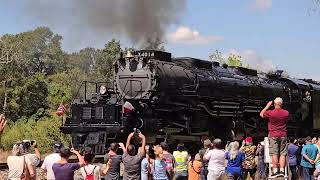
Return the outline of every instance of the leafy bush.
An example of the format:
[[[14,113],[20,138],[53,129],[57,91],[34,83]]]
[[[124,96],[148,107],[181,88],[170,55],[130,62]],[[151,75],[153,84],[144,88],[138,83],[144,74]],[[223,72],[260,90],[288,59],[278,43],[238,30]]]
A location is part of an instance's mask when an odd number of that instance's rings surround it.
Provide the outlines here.
[[[60,132],[59,128],[61,124],[61,119],[55,115],[50,117],[45,117],[37,121],[33,119],[29,118],[29,119],[23,117],[14,123],[9,123],[9,124],[1,138],[1,145],[4,150],[11,150],[12,146],[15,142],[20,141],[25,139],[29,139],[36,140],[39,148],[42,153],[46,152],[50,152],[52,149],[52,144],[56,141],[60,141],[66,145],[70,145],[70,137],[61,133]]]

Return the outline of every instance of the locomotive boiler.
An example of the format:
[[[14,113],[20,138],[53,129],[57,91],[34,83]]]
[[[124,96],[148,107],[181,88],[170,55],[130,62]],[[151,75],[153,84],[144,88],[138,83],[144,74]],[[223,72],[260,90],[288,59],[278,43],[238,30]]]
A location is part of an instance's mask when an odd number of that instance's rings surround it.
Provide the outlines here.
[[[122,140],[134,128],[140,128],[146,135],[148,142],[154,142],[160,139],[170,142],[181,141],[199,141],[202,136],[219,137],[227,140],[238,139],[247,134],[256,137],[262,137],[267,135],[267,122],[259,118],[259,113],[266,103],[276,97],[282,97],[284,101],[284,107],[290,111],[290,119],[288,125],[288,134],[294,136],[302,136],[317,131],[320,126],[320,86],[316,81],[284,77],[281,71],[267,74],[259,73],[255,70],[242,67],[232,67],[213,62],[188,57],[172,58],[170,53],[166,52],[150,50],[139,50],[128,56],[119,58],[114,64],[114,70],[113,81],[108,84],[95,83],[94,93],[92,93],[90,98],[78,99],[74,101],[71,107],[71,115],[61,128],[62,132],[72,134],[75,142],[93,145],[97,152],[102,151],[108,142]]]

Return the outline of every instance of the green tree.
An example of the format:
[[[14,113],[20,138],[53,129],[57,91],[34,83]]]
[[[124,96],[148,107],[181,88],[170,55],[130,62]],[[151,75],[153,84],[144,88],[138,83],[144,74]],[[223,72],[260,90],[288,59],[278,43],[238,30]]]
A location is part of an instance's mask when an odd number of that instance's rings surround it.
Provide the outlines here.
[[[81,70],[77,68],[74,68],[67,72],[59,73],[52,75],[47,78],[48,88],[48,101],[49,107],[53,110],[57,108],[60,103],[68,104],[76,97],[78,89],[80,86],[82,81],[86,80],[86,74]]]
[[[236,54],[230,53],[226,59],[223,56],[222,52],[218,50],[215,50],[214,52],[209,55],[209,60],[214,61],[216,61],[220,63],[221,64],[227,64],[229,66],[244,67],[249,68],[249,66],[248,64],[246,65],[243,64],[243,60],[241,56]]]
[[[18,81],[19,85],[13,86],[15,87],[12,93],[11,92],[11,97],[9,101],[10,111],[9,109],[10,114],[14,117],[20,117],[25,116],[29,117],[42,111],[43,113],[43,110],[47,109],[48,105],[47,101],[48,93],[48,88],[47,84],[44,80],[44,77],[41,75],[36,75],[29,78],[25,78]]]
[[[53,33],[49,28],[45,27],[39,27],[32,31],[25,32],[12,36],[8,34],[8,38],[11,38],[12,43],[19,44],[17,51],[16,59],[14,60],[14,64],[16,69],[20,74],[24,76],[28,76],[33,75],[38,73],[51,74],[64,70],[65,70],[65,61],[64,52],[62,51],[61,44],[62,37],[59,35]]]
[[[105,81],[110,80],[110,78],[112,75],[112,71],[113,65],[115,61],[119,56],[119,55],[122,50],[120,45],[120,41],[118,41],[114,39],[113,39],[107,43],[103,49],[98,51],[99,54],[97,56],[96,61],[94,64],[93,69],[94,69],[97,80]]]
[[[236,55],[231,53],[228,57],[227,62],[228,65],[230,66],[234,66],[241,67],[242,65],[242,57],[240,55]]]

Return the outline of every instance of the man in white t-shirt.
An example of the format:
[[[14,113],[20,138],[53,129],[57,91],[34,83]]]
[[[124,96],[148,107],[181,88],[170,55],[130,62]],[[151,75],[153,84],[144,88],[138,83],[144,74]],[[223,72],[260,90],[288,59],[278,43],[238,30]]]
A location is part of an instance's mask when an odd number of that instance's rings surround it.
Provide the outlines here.
[[[210,180],[214,179],[217,180],[222,180],[225,172],[225,152],[222,148],[222,143],[221,139],[215,139],[213,142],[213,149],[206,152],[203,159],[205,160],[209,160],[208,169],[209,173],[208,171],[207,179]]]
[[[60,160],[61,158],[59,154],[60,153],[60,149],[64,146],[60,143],[55,143],[53,146],[54,150],[55,151],[51,154],[45,157],[44,161],[41,167],[41,169],[42,169],[47,172],[47,180],[55,180],[55,178],[54,173],[52,169],[52,165]]]

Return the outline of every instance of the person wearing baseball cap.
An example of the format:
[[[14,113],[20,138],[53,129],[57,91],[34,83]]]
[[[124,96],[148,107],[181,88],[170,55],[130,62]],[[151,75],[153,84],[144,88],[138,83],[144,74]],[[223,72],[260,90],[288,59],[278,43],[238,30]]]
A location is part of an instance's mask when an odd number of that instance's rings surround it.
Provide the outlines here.
[[[249,173],[250,174],[250,178],[253,179],[254,179],[256,171],[256,167],[255,156],[256,146],[253,145],[253,140],[251,136],[247,137],[243,140],[242,145],[240,149],[241,152],[245,154],[245,159],[243,165],[243,169],[244,177],[247,177]]]
[[[61,158],[59,154],[61,149],[63,146],[63,144],[59,142],[55,142],[54,144],[53,142],[53,153],[45,157],[45,158],[41,167],[41,169],[47,172],[47,180],[55,180],[55,177],[52,169],[52,165],[60,160]]]
[[[283,99],[279,97],[278,97],[273,101],[269,101],[264,109],[260,112],[260,116],[263,118],[268,119],[268,128],[269,134],[268,132],[269,142],[269,152],[272,159],[273,168],[272,171],[271,177],[282,177],[286,174],[284,174],[284,170],[286,165],[286,157],[288,149],[287,136],[287,122],[289,118],[289,112],[286,110],[282,108],[283,103]],[[274,108],[275,109],[269,110],[273,104]],[[279,166],[280,164],[280,168],[279,170]]]

